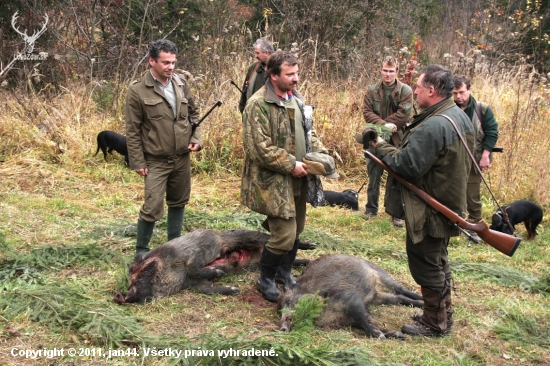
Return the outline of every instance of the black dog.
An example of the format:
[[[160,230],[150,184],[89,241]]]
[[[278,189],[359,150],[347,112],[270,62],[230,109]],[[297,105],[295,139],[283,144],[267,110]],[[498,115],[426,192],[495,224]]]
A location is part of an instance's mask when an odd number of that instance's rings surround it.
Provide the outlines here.
[[[111,155],[113,150],[125,156],[125,162],[127,166],[129,165],[128,152],[127,150],[126,137],[115,132],[109,130],[100,132],[97,136],[97,141],[98,147],[96,152],[94,155],[95,157],[101,148],[103,154],[106,162],[107,151]]]
[[[347,189],[342,192],[324,191],[325,200],[327,205],[333,206],[337,205],[345,208],[349,208],[355,211],[359,210],[358,205],[358,194],[356,191]]]
[[[510,204],[502,206],[502,210],[506,213],[514,232],[516,223],[523,222],[528,234],[527,240],[531,239],[537,234],[536,229],[542,220],[543,216],[542,208],[538,205],[530,201],[524,200],[519,200]],[[492,217],[492,222],[490,229],[498,231],[512,235],[513,233],[506,221],[503,217],[503,213],[501,211],[497,211]]]

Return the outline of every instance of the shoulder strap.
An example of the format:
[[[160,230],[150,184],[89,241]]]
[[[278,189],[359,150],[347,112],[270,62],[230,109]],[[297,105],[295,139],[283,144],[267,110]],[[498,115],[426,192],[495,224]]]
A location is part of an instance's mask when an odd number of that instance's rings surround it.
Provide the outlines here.
[[[480,122],[480,124],[483,131],[484,129],[484,125],[483,127],[484,121],[484,116],[482,110],[482,105],[480,101],[476,101],[476,105],[475,112]]]
[[[259,67],[260,63],[259,61],[257,62],[256,62],[255,66],[251,73],[250,72],[249,78],[246,82],[246,86],[248,86],[252,78],[256,72]]]
[[[455,130],[467,151],[476,169],[483,181],[491,195],[494,201],[497,205],[499,209],[503,214],[505,220],[509,226],[512,232],[514,232],[513,227],[510,222],[505,211],[501,207],[484,177],[473,155],[467,145],[465,140],[453,119],[446,115],[442,114],[438,114],[435,116],[442,116],[446,118],[453,126]]]

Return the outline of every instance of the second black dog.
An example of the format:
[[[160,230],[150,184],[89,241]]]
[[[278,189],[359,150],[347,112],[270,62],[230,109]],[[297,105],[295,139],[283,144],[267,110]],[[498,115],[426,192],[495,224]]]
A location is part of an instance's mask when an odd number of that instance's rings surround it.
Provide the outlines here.
[[[538,205],[530,201],[524,200],[519,200],[510,204],[502,206],[502,210],[506,213],[514,232],[515,230],[515,225],[519,223],[523,222],[528,234],[527,240],[531,239],[537,234],[536,229],[542,220],[543,216],[542,208]],[[497,211],[492,217],[492,222],[490,229],[506,233],[512,235],[513,233],[503,216],[503,212]]]
[[[104,158],[106,161],[107,153],[112,154],[113,150],[117,152],[125,157],[125,162],[127,166],[129,165],[128,152],[127,150],[126,137],[113,131],[106,130],[101,132],[97,136],[97,142],[98,146],[96,152],[94,155],[95,157],[101,148],[102,153],[103,151]]]
[[[337,205],[342,207],[351,209],[357,211],[358,209],[358,194],[356,191],[347,189],[342,192],[324,191],[325,199],[327,205],[333,206]]]

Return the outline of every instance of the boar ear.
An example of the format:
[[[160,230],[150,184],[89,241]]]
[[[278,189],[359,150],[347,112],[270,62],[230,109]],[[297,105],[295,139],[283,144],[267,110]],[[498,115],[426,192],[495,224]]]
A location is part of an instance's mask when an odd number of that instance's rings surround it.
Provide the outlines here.
[[[157,258],[151,258],[151,260],[145,261],[144,262],[140,271],[140,272],[146,274],[152,274],[156,272],[157,270]]]

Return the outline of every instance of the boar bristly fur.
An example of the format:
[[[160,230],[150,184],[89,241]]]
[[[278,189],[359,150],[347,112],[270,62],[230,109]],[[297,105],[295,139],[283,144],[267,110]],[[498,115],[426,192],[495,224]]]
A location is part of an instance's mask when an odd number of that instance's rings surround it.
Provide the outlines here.
[[[353,326],[363,330],[368,336],[378,338],[394,337],[403,338],[402,333],[380,329],[367,310],[370,305],[384,304],[423,307],[422,296],[409,290],[392,278],[390,274],[378,266],[361,258],[348,255],[336,254],[321,257],[308,265],[301,276],[297,279],[295,287],[285,292],[279,299],[278,309],[293,309],[300,298],[306,294],[314,294],[318,292],[319,296],[328,298],[324,309],[320,316],[314,321],[318,327]],[[292,321],[292,311],[283,311],[281,330],[289,332]]]

